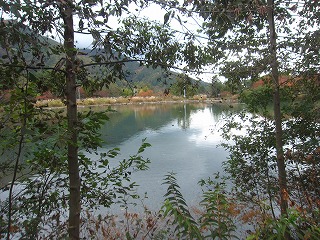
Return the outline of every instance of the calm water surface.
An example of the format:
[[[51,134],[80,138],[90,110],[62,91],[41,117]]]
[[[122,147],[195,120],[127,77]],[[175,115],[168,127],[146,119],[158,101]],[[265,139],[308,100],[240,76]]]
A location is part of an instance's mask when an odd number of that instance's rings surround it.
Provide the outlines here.
[[[199,199],[201,195],[201,189],[198,184],[199,180],[208,178],[217,172],[222,172],[222,162],[227,158],[228,154],[224,149],[218,146],[222,140],[219,130],[224,124],[224,118],[229,112],[235,110],[226,105],[216,105],[204,103],[174,103],[170,104],[148,104],[116,106],[111,108],[117,111],[109,114],[110,120],[101,129],[102,136],[106,143],[100,151],[104,152],[116,147],[120,148],[121,155],[117,158],[120,160],[136,153],[141,144],[144,139],[153,146],[146,149],[142,156],[151,160],[148,170],[134,173],[132,176],[133,180],[139,185],[138,192],[142,196],[148,196],[143,201],[145,205],[152,210],[156,210],[160,208],[164,200],[163,196],[166,192],[166,186],[162,185],[164,177],[168,172],[174,172],[183,194],[189,206],[195,206],[199,203]]]

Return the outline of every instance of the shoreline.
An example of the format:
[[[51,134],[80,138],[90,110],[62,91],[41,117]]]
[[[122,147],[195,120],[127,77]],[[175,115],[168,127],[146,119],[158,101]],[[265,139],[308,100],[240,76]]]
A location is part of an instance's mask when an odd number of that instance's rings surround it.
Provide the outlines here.
[[[169,103],[167,104],[176,103],[201,103],[222,104],[237,104],[240,102],[235,98],[221,98],[185,99],[177,97],[167,99],[156,97],[141,97],[137,98],[133,97],[132,98],[116,97],[110,98],[87,98],[77,101],[77,107],[80,108],[88,107],[107,106],[131,105],[152,104],[164,104]],[[66,108],[65,104],[59,99],[50,99],[46,100],[39,100],[35,103],[35,107],[47,109]]]

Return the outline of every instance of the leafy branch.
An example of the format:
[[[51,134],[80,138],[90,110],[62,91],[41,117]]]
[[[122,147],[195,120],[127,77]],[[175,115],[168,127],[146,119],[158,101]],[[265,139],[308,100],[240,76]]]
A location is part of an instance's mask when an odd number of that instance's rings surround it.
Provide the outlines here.
[[[179,189],[180,188],[176,180],[174,173],[170,173],[165,176],[164,184],[168,185],[167,192],[164,196],[166,197],[162,210],[164,211],[164,217],[171,216],[173,217],[173,224],[177,226],[174,231],[178,234],[179,237],[184,237],[188,236],[192,239],[202,239],[202,237],[199,230],[198,225],[195,220],[192,216],[189,210],[184,198]]]

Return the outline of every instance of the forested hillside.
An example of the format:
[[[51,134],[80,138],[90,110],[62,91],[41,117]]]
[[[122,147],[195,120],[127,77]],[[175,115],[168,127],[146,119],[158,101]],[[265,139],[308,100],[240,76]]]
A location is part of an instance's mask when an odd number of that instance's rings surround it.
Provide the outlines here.
[[[117,88],[114,91],[106,86],[100,89],[99,93],[93,94],[97,96],[97,94],[101,96],[118,96],[125,93],[122,92],[127,89],[130,93],[130,90],[135,88],[137,92],[142,89],[148,90],[152,90],[153,94],[163,94],[166,89],[170,91],[173,89],[174,94],[182,95],[182,92],[178,94],[176,84],[178,79],[179,73],[172,70],[164,69],[159,66],[157,67],[147,66],[143,62],[128,62],[124,63],[123,71],[126,73],[122,77],[115,82]],[[193,79],[188,84],[192,85],[196,89],[193,94],[206,94],[210,96],[212,95],[212,84],[199,80]],[[87,54],[81,56],[81,59],[88,63],[89,61],[94,62],[94,57],[97,53],[97,51],[93,51],[90,49],[81,49],[81,52]],[[102,71],[102,75],[100,74],[101,68],[94,68],[89,72],[94,75],[96,74],[103,77],[103,69]]]
[[[84,85],[83,97],[88,96],[108,96],[115,97],[128,94],[133,94],[132,89],[136,88],[138,91],[142,89],[148,89],[153,91],[153,94],[163,94],[166,89],[170,91],[170,90],[176,81],[179,74],[171,70],[165,70],[160,67],[155,67],[147,66],[141,62],[132,62],[128,61],[123,63],[123,73],[112,86],[114,87],[110,89],[108,84],[99,84],[93,88],[87,84],[87,90]],[[26,25],[20,25],[18,31],[21,32],[27,36],[32,36],[33,40],[43,46],[41,53],[35,53],[31,45],[26,45],[23,51],[23,56],[26,61],[36,65],[38,67],[42,67],[45,69],[60,70],[61,66],[65,61],[64,54],[51,54],[54,53],[58,53],[62,48],[62,44],[50,38],[34,32]],[[77,59],[83,64],[88,64],[97,63],[95,57],[105,52],[100,49],[79,49],[77,52]],[[87,80],[91,76],[102,78],[109,74],[105,68],[100,66],[92,66],[86,71],[81,73]],[[193,94],[211,94],[211,84],[199,80],[192,80],[192,84],[198,89]],[[5,60],[7,57],[7,53],[5,48],[0,48],[0,57]],[[36,71],[34,76],[38,76],[41,78],[51,78],[49,76],[40,71]],[[4,25],[9,24],[12,20],[7,20],[3,22]],[[45,99],[48,94],[47,92],[41,99]],[[11,46],[15,48],[18,48],[17,44]],[[48,95],[51,96],[55,96],[55,92]],[[36,61],[35,59],[35,55],[39,54]],[[43,79],[44,83],[49,80]],[[43,85],[41,82],[37,84]]]

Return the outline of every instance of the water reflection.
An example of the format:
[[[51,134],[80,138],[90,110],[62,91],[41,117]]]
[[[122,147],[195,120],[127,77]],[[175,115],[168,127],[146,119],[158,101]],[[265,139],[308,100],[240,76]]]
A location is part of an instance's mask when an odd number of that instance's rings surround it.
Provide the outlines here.
[[[152,104],[130,105],[123,105],[111,107],[116,112],[109,113],[110,120],[101,128],[102,137],[106,144],[110,146],[113,146],[139,133],[148,129],[151,130],[156,131],[164,127],[170,123],[175,124],[184,130],[190,128],[191,122],[192,120],[193,124],[203,125],[205,121],[218,122],[221,116],[232,110],[226,105],[215,105],[202,103],[194,104],[173,103],[171,104]],[[200,116],[201,112],[206,111],[206,120],[201,118],[205,116]],[[200,120],[195,118],[200,117]]]
[[[224,125],[224,116],[235,109],[225,105],[215,105],[203,103],[194,104],[176,103],[173,104],[154,104],[123,106],[117,106],[114,108],[117,112],[109,113],[110,121],[105,124],[102,129],[102,135],[106,142],[101,151],[106,151],[114,147],[120,147],[121,153],[119,160],[128,157],[136,152],[141,143],[142,139],[147,138],[147,141],[153,146],[144,152],[144,157],[148,157],[151,161],[150,168],[148,171],[140,172],[134,174],[133,179],[140,185],[139,192],[143,196],[146,192],[148,197],[145,203],[152,209],[158,209],[161,205],[166,189],[162,184],[165,173],[172,172],[177,172],[177,180],[185,197],[189,204],[196,205],[201,194],[201,190],[196,183],[200,180],[212,176],[213,173],[222,171],[222,162],[226,159],[228,154],[225,150],[218,146],[221,140],[219,129]]]

